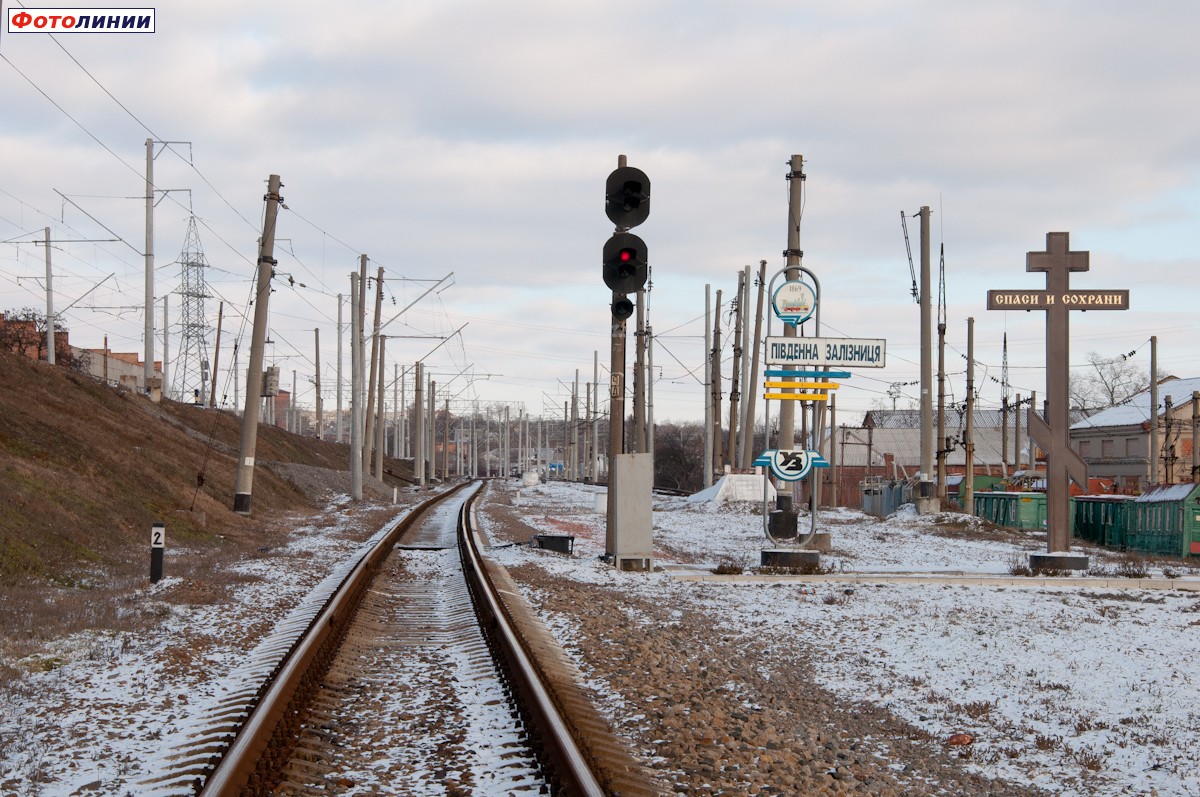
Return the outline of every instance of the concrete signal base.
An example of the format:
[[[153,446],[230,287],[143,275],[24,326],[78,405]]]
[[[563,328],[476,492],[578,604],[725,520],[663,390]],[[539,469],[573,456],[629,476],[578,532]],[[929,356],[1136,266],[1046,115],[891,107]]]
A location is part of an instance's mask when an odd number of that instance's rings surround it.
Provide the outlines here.
[[[761,566],[766,567],[791,568],[810,568],[819,566],[820,556],[819,551],[794,548],[777,548],[775,549],[762,549],[761,554]]]
[[[918,497],[914,501],[918,514],[923,515],[934,514],[941,511],[941,504],[940,499],[935,496],[930,496],[926,497]]]
[[[1089,556],[1066,553],[1045,553],[1043,554],[1030,554],[1030,569],[1035,572],[1059,570],[1086,571],[1089,567]]]
[[[797,539],[797,545],[803,549],[821,552],[830,552],[832,549],[831,534],[824,532],[817,532],[810,535],[803,535],[808,540],[802,539]]]

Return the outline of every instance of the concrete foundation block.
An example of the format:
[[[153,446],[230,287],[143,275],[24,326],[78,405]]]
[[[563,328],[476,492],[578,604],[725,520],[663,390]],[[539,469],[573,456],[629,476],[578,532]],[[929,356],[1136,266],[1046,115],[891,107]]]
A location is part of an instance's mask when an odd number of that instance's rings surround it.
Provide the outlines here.
[[[793,548],[778,548],[774,549],[762,549],[761,554],[761,567],[793,568],[814,567],[819,565],[820,553],[816,550]]]
[[[1030,567],[1035,573],[1040,570],[1062,570],[1085,571],[1089,568],[1089,556],[1065,553],[1046,553],[1044,554],[1030,554]]]

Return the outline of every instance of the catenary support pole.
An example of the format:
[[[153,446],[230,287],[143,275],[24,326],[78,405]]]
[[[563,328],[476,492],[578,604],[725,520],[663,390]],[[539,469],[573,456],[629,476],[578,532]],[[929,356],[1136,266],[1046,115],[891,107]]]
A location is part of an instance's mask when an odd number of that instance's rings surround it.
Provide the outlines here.
[[[282,200],[279,192],[282,186],[279,175],[269,175],[263,232],[259,250],[254,319],[250,356],[249,373],[238,460],[233,509],[237,514],[250,515],[251,511],[257,430],[261,409],[262,373],[268,314],[268,304],[275,261],[273,255],[278,207]],[[148,141],[148,152],[153,142]]]
[[[936,492],[940,503],[946,496],[946,459],[948,452],[948,446],[945,434],[945,342],[946,324],[940,317],[937,326],[938,341],[937,368],[937,403],[936,470]]]
[[[936,488],[933,480],[934,458],[934,435],[932,413],[932,394],[933,384],[931,291],[930,256],[930,210],[928,206],[922,206],[919,212],[920,220],[920,382],[920,400],[921,448],[919,496],[918,509],[924,513],[937,511]]]
[[[722,432],[721,371],[721,355],[720,320],[723,291],[719,288],[716,292],[715,308],[713,319],[712,344],[710,373],[711,377],[711,395],[713,426],[712,432],[713,446],[713,457],[709,464],[710,469],[716,477],[723,472],[722,464],[724,455],[724,436]]]
[[[218,315],[214,345],[214,352],[211,378],[209,407],[215,409],[217,405],[216,400],[218,377],[218,369],[221,341],[223,314],[223,301],[220,301],[218,309]]]
[[[350,326],[351,354],[350,429],[349,439],[350,447],[351,496],[353,500],[361,500],[363,495],[362,426],[362,360],[360,356],[363,342],[362,333],[362,316],[360,312],[361,292],[359,288],[361,277],[360,272],[351,272],[350,304],[351,318]]]
[[[705,284],[705,331],[703,356],[704,360],[704,424],[703,437],[704,453],[702,473],[702,485],[705,490],[713,485],[713,475],[711,465],[713,457],[713,443],[712,426],[713,408],[711,390],[712,372],[712,356],[711,285]]]
[[[753,353],[749,378],[743,389],[745,397],[744,427],[746,431],[742,449],[742,469],[749,469],[755,457],[754,449],[755,433],[755,407],[761,343],[764,298],[766,287],[766,272],[767,262],[763,260],[760,265],[753,337],[751,345]],[[768,430],[764,430],[764,438],[768,437]],[[764,448],[770,447],[764,444]]]
[[[799,279],[803,253],[800,247],[800,224],[803,207],[803,185],[805,178],[803,171],[803,157],[797,154],[792,156],[787,177],[789,184],[789,192],[785,280],[792,281]],[[779,436],[776,447],[780,450],[791,450],[795,448],[795,407],[797,402],[785,400],[780,402],[779,421]],[[796,326],[791,324],[784,324],[783,337],[796,337],[798,333]],[[793,388],[787,388],[782,391],[788,393],[795,392]],[[790,365],[782,370],[794,370]]]
[[[320,365],[320,351],[319,328],[314,328],[314,343],[315,347],[314,372],[315,407],[316,427],[316,435],[317,439],[324,439],[323,432],[323,408],[320,376],[321,372]]]
[[[344,334],[343,315],[343,295],[339,293],[337,299],[338,310],[337,323],[336,402],[336,443],[344,443],[343,394],[343,338]]]
[[[151,391],[151,384],[154,377],[154,324],[153,317],[154,305],[154,179],[153,175],[154,139],[146,139],[145,218],[145,237],[144,260],[145,273],[144,322],[144,389],[148,395]]]
[[[163,346],[161,360],[162,395],[165,399],[170,397],[168,374],[168,332],[169,328],[168,319],[168,296],[164,296],[162,302],[163,328]]]
[[[372,459],[372,449],[375,437],[374,433],[375,397],[377,376],[382,380],[378,359],[380,331],[380,322],[382,303],[382,282],[383,268],[379,267],[377,272],[376,283],[375,309],[369,368],[369,379],[367,391],[366,414],[366,430],[364,436],[364,469],[370,471]]]
[[[377,412],[375,428],[374,464],[373,475],[381,481],[383,477],[383,463],[386,413],[385,406],[385,352],[386,336],[379,335],[379,350]]]
[[[413,465],[418,486],[422,488],[426,486],[424,427],[424,371],[422,363],[418,361],[414,367],[414,397],[412,423],[413,435]]]
[[[635,453],[642,453],[646,452],[645,415],[645,301],[646,294],[645,290],[638,290],[637,295],[635,345],[635,362],[633,374],[633,396],[634,400],[633,415],[633,437],[631,449]]]
[[[745,274],[739,271],[738,289],[734,306],[734,318],[732,322],[733,336],[733,350],[729,402],[729,418],[726,449],[727,453],[726,460],[731,469],[737,469],[739,406],[739,390],[742,356],[742,314],[744,306],[745,286]]]
[[[1148,462],[1148,474],[1146,488],[1159,482],[1159,417],[1158,406],[1159,402],[1157,356],[1157,337],[1153,335],[1150,339],[1151,348],[1150,387],[1150,409],[1148,420],[1150,427],[1150,448]]]
[[[56,328],[53,296],[52,267],[50,229],[47,225],[44,229],[44,251],[46,282],[45,286],[46,300],[46,336],[47,362],[52,365],[56,364],[55,327]]]
[[[968,317],[967,350],[966,412],[965,443],[966,473],[961,491],[964,511],[968,514],[974,514],[973,498],[974,494],[975,452],[974,427],[974,317]]]

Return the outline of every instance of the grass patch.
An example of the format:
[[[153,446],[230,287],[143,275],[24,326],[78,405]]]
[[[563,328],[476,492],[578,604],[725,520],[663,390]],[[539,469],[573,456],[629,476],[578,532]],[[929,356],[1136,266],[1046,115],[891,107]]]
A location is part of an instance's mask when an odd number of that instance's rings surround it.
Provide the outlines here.
[[[715,574],[720,575],[739,575],[743,574],[745,569],[743,565],[731,559],[724,559],[711,571]]]
[[[1132,556],[1126,556],[1119,561],[1114,569],[1114,575],[1120,577],[1141,579],[1149,576],[1146,559]]]
[[[823,565],[819,563],[808,563],[794,567],[762,566],[751,570],[758,575],[828,575],[838,572],[834,566]]]

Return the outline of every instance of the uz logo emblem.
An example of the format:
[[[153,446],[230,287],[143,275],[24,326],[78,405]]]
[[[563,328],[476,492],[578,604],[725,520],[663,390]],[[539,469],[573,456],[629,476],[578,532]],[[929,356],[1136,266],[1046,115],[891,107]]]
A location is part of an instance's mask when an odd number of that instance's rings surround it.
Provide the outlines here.
[[[804,450],[795,451],[791,450],[776,450],[772,458],[771,465],[772,472],[780,479],[787,481],[797,481],[805,477],[811,469],[813,463],[808,451]]]
[[[806,450],[772,450],[768,449],[754,464],[769,467],[772,473],[779,479],[785,481],[798,481],[808,475],[813,467],[829,467],[828,461],[823,458],[819,452]]]

